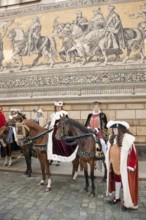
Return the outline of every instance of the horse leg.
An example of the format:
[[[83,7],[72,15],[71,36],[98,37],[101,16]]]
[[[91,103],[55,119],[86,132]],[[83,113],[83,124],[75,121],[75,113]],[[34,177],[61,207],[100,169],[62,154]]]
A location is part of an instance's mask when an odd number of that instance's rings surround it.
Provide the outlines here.
[[[38,62],[40,58],[41,56],[42,58],[42,53],[41,52],[37,54],[39,55],[34,59],[34,60],[32,64],[32,66],[35,66]]]
[[[93,158],[89,160],[91,161],[89,162],[90,164],[90,171],[91,185],[91,195],[94,196],[95,196],[95,191],[94,178],[95,180],[94,175],[94,159]]]
[[[32,170],[31,165],[31,145],[26,145],[21,148],[24,156],[25,157],[26,165],[27,168],[24,174],[28,175],[28,177],[31,177]]]
[[[3,166],[7,166],[8,165],[8,161],[7,148],[6,150],[7,147],[8,146],[4,147],[5,156],[5,160]]]
[[[107,178],[107,169],[105,161],[106,160],[102,160],[104,168],[104,175],[102,181],[102,182],[106,182]]]
[[[87,162],[82,158],[80,158],[80,161],[84,171],[85,182],[86,184],[84,188],[84,191],[87,192],[88,192],[89,182],[88,175],[88,171]]]
[[[50,59],[51,57],[51,62],[50,67],[53,68],[55,64],[55,60],[51,54]]]
[[[8,166],[11,166],[12,165],[12,161],[11,154],[12,153],[11,150],[11,144],[8,144],[8,155],[9,159]]]
[[[128,62],[127,61],[129,60],[130,53],[131,55],[131,48],[127,48],[127,55],[123,61],[124,64]]]
[[[44,185],[44,180],[45,182],[46,178],[45,168],[42,155],[41,150],[40,150],[36,148],[35,150],[40,163],[42,174],[42,178],[39,184],[37,185]]]
[[[48,177],[48,182],[46,190],[46,192],[51,191],[51,182],[52,184],[50,170],[49,165],[49,161],[48,161],[46,152],[43,152],[42,154],[43,162],[44,160],[46,174]]]
[[[103,65],[107,65],[107,61],[108,61],[106,52],[104,50],[102,51],[104,58],[104,60]]]
[[[79,159],[79,157],[76,157],[72,162],[73,167],[72,172],[72,180],[74,180],[75,181],[78,175]]]
[[[141,57],[141,61],[139,62],[144,63],[144,60],[145,56],[144,55],[142,46],[140,46],[139,51],[139,53]]]

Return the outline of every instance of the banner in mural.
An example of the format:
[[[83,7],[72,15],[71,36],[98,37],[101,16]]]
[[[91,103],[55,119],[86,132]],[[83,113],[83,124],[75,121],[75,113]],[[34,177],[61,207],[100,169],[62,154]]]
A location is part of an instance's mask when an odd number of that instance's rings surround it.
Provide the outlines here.
[[[18,16],[8,16],[0,19],[0,71],[9,71],[13,69],[13,71],[38,68],[53,68],[86,66],[121,65],[136,64],[145,62],[146,34],[146,5],[144,5],[144,1],[134,1],[136,2],[112,4],[111,5],[105,4],[90,6],[85,6],[81,8],[69,8],[57,10],[40,11],[37,13],[30,14],[29,12]]]

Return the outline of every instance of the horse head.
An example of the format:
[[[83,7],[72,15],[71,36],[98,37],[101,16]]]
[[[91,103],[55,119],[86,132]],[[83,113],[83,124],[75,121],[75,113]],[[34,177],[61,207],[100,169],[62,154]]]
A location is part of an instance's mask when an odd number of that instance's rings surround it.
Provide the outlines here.
[[[23,30],[20,28],[14,28],[16,29],[11,29],[8,34],[8,37],[14,42],[19,42],[24,40],[25,39],[25,35]]]
[[[18,114],[16,114],[16,115],[9,119],[8,120],[6,124],[8,125],[6,126],[11,126],[15,127],[16,123],[22,123],[22,122],[24,118],[22,117],[25,117]]]
[[[8,34],[7,36],[13,41],[15,38],[16,34],[15,29],[11,29]]]
[[[57,140],[61,140],[62,138],[63,137],[68,135],[68,127],[66,126],[67,124],[67,119],[65,115],[61,116],[61,117],[57,125],[57,130],[55,136],[55,137]]]
[[[53,25],[53,32],[54,36],[57,36],[58,37],[62,31],[64,27],[64,24],[63,23],[59,23],[57,19],[60,17],[56,17],[54,20]]]
[[[139,23],[138,28],[143,31],[144,34],[144,38],[146,38],[146,21]]]

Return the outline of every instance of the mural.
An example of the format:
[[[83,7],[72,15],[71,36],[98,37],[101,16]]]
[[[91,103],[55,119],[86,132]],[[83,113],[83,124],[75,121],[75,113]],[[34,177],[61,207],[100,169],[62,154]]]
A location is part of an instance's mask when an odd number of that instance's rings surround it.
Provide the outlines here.
[[[30,15],[28,13],[22,16],[7,18],[0,19],[0,71],[12,71],[25,70],[28,68],[48,68],[73,67],[85,65],[89,66],[114,65],[123,65],[143,63],[145,62],[146,33],[146,5],[144,5],[143,1],[139,1],[135,2],[125,3],[123,8],[123,4],[100,5],[100,7],[96,5],[79,9],[70,9],[42,12]]]

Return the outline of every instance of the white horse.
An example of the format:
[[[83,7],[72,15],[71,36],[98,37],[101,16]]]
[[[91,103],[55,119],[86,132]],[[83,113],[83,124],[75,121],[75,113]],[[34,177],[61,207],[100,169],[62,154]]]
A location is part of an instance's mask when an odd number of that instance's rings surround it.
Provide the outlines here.
[[[19,68],[22,69],[23,65],[22,57],[25,56],[29,56],[28,51],[29,46],[28,43],[28,33],[26,33],[20,28],[17,28],[10,30],[8,36],[11,40],[12,45],[13,49],[13,54],[11,58],[12,63],[16,63],[16,61],[19,65]],[[34,60],[32,64],[32,66],[36,65],[41,57],[43,56],[43,54],[47,56],[51,59],[51,63],[50,66],[53,67],[55,63],[56,51],[56,43],[54,38],[49,39],[51,38],[44,36],[40,36],[40,37],[38,40],[37,46],[38,51],[37,56]],[[18,55],[19,59],[15,57]]]

